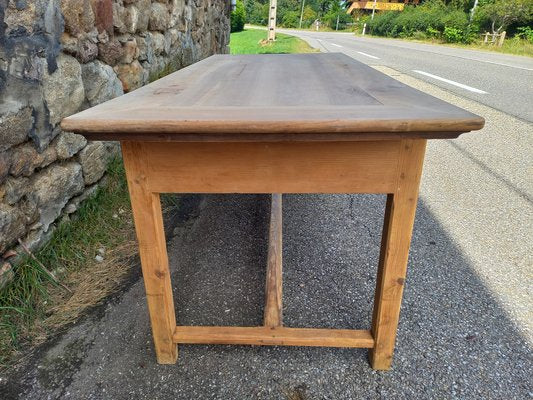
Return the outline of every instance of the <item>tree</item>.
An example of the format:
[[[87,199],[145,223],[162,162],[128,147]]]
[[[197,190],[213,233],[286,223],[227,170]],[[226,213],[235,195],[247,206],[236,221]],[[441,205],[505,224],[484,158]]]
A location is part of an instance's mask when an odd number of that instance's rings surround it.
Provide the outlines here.
[[[261,0],[247,0],[243,3],[245,4],[246,22],[251,24],[262,25],[267,25],[268,19],[269,7],[269,3]]]
[[[315,11],[311,6],[307,5],[306,5],[303,11],[302,19],[303,21],[303,26],[309,27],[316,19],[317,15]]]
[[[345,28],[347,23],[353,22],[353,18],[348,14],[346,12],[346,2],[340,1],[335,0],[330,2],[328,11],[323,17],[326,23],[330,28],[334,29],[338,28],[343,29]]]
[[[299,13],[296,11],[288,11],[284,13],[282,21],[282,26],[289,28],[294,28],[298,27],[299,21]]]
[[[477,15],[477,19],[483,22],[488,21],[493,33],[498,33],[512,24],[518,22],[526,22],[531,21],[533,14],[533,0],[494,0],[490,1],[484,1],[479,7],[479,11]]]
[[[230,21],[230,28],[231,32],[238,32],[244,30],[245,18],[246,18],[244,5],[242,0],[237,0],[235,10],[231,12]]]

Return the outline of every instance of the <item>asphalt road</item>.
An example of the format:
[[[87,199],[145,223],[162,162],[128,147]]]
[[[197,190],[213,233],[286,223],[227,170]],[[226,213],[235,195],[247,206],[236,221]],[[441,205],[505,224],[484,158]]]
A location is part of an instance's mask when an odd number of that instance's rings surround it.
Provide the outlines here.
[[[459,95],[528,121],[533,121],[533,58],[419,43],[392,39],[354,37],[354,34],[287,30],[279,30],[306,40],[312,46],[324,52],[342,52],[357,60],[370,65],[383,65],[435,85]]]

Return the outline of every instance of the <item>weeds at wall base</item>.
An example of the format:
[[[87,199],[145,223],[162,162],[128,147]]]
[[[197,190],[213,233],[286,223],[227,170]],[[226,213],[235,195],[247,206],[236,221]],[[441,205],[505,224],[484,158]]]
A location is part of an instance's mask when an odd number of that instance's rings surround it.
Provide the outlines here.
[[[61,223],[54,232],[51,240],[35,254],[38,262],[26,255],[14,269],[14,278],[0,293],[0,369],[4,368],[17,359],[18,352],[26,346],[40,343],[52,332],[63,326],[76,320],[84,310],[97,304],[119,285],[122,277],[128,270],[130,263],[127,262],[136,251],[128,193],[121,159],[116,159],[110,163],[105,184],[93,196],[84,202],[71,221]],[[59,286],[39,264],[41,263],[73,292],[71,293]],[[96,260],[97,255],[102,257],[101,261]]]

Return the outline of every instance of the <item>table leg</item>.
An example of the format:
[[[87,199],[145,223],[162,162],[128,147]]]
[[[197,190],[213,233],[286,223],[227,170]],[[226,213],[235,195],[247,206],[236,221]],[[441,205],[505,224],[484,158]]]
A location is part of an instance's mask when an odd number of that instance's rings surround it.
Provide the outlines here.
[[[133,142],[122,142],[122,149],[138,242],[148,306],[157,360],[161,364],[174,364],[177,359],[177,346],[173,339],[173,335],[176,328],[176,322],[168,260],[159,193],[151,193],[146,186],[146,172],[148,164],[143,154],[140,144]]]
[[[398,183],[395,192],[388,195],[387,199],[377,280],[372,325],[372,334],[375,341],[374,348],[369,351],[370,362],[373,369],[386,370],[390,368],[394,350],[402,296],[406,273],[409,250],[418,196],[418,191],[425,151],[426,140],[417,139],[402,140],[398,169]]]

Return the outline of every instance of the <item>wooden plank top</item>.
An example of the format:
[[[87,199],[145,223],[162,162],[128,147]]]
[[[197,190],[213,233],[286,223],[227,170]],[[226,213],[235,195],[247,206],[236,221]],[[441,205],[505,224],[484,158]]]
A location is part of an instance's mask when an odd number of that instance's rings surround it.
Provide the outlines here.
[[[340,53],[318,53],[310,54],[214,55],[132,92],[63,119],[61,126],[65,130],[82,134],[90,139],[108,140],[177,141],[345,140],[396,139],[401,137],[438,138],[453,138],[462,133],[483,128],[485,119],[407,86],[362,63]]]

